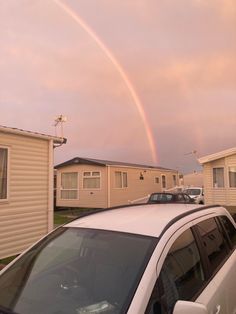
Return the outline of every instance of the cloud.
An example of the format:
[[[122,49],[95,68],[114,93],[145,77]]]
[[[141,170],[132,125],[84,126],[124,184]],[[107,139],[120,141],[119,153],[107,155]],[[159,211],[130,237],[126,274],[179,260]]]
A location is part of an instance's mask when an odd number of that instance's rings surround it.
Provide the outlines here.
[[[184,153],[195,149],[202,155],[235,145],[234,135],[235,131],[236,99],[235,87],[236,81],[235,0],[181,0],[177,1],[135,0],[120,1],[64,0],[78,14],[79,14],[109,48],[127,73],[143,103],[155,141],[161,165],[172,167],[185,163],[184,167],[189,169],[196,164],[189,158],[183,158]],[[0,3],[0,75],[1,91],[0,95],[1,115],[1,123],[37,131],[53,133],[52,123],[54,116],[61,113],[68,116],[68,121],[65,126],[65,135],[68,139],[68,144],[56,152],[58,160],[62,161],[75,155],[147,163],[151,162],[150,150],[142,122],[129,92],[118,72],[104,53],[87,33],[52,2],[22,0],[20,6],[18,0]]]
[[[204,7],[208,7],[209,9],[213,9],[222,17],[226,19],[231,18],[235,20],[236,6],[236,4],[234,0],[195,0],[196,3],[200,6]]]

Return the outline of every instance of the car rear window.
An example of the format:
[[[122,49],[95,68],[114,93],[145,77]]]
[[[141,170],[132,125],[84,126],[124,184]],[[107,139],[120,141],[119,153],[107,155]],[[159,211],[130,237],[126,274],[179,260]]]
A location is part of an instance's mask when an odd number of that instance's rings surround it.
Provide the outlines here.
[[[196,196],[201,194],[201,190],[199,189],[187,189],[186,192],[187,194],[192,196]]]
[[[172,194],[162,193],[158,193],[156,194],[152,194],[150,197],[149,202],[163,202],[163,203],[167,202],[171,202],[173,200],[173,196]]]

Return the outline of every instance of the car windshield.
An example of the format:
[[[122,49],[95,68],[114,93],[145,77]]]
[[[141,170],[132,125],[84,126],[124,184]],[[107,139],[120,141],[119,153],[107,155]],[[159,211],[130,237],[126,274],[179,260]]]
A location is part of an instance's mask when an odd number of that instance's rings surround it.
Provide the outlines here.
[[[61,227],[45,238],[26,253],[0,276],[0,307],[19,314],[68,314],[103,313],[110,314],[125,313],[128,308],[146,266],[157,242],[156,238],[117,232],[89,229]]]
[[[173,201],[174,197],[172,194],[162,193],[155,193],[150,196],[149,202],[169,202]]]
[[[201,190],[199,189],[187,189],[186,192],[188,195],[196,196],[201,194]]]

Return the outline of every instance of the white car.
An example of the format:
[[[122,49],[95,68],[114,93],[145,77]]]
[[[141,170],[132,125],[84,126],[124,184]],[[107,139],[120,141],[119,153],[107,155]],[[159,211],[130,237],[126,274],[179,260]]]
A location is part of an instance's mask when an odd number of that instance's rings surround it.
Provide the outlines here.
[[[206,207],[193,204],[146,204],[102,210],[86,215],[55,230],[37,243],[0,272],[0,313],[35,314],[116,314],[120,313],[137,314],[236,314],[236,225],[231,216],[224,208],[217,206]]]
[[[186,189],[183,191],[191,197],[189,198],[192,198],[196,204],[204,204],[204,189],[200,187],[190,187]]]

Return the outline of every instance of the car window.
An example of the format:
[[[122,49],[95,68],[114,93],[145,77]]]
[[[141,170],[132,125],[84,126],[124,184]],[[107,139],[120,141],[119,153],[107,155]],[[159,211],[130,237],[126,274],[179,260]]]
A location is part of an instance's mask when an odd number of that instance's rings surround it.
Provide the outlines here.
[[[220,219],[228,236],[231,243],[232,247],[236,247],[236,230],[234,226],[229,219],[225,216],[221,216]]]
[[[171,194],[159,193],[155,193],[157,194],[153,194],[150,196],[150,200],[148,201],[155,202],[169,202],[173,199],[173,195]]]
[[[196,196],[201,194],[201,190],[199,189],[187,189],[186,192],[188,195]]]
[[[186,194],[183,194],[185,201],[186,202],[191,202],[191,198]]]
[[[159,284],[155,286],[152,297],[155,295],[159,295],[159,299],[156,303],[151,299],[146,313],[154,313],[154,306],[159,309],[159,313],[164,314],[171,314],[177,300],[191,300],[202,287],[205,281],[205,277],[198,249],[191,230],[188,229],[174,242],[169,251],[162,267],[159,278]],[[159,288],[159,292],[155,291]]]
[[[202,239],[203,245],[204,250],[208,258],[211,272],[214,272],[219,265],[224,261],[227,256],[228,252],[228,247],[223,235],[214,218],[210,218],[210,219],[205,220],[197,224],[197,228],[200,235]]]
[[[176,197],[176,201],[179,202],[185,202],[184,196],[181,194],[177,194]]]
[[[0,276],[0,313],[2,307],[7,309],[9,313],[12,311],[19,314],[49,314],[53,313],[62,314],[106,313],[113,314],[126,313],[135,291],[148,261],[156,245],[157,239],[145,236],[108,231],[81,228],[60,228],[45,238],[25,254]]]

